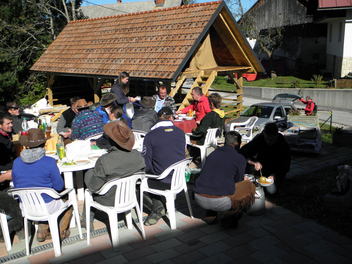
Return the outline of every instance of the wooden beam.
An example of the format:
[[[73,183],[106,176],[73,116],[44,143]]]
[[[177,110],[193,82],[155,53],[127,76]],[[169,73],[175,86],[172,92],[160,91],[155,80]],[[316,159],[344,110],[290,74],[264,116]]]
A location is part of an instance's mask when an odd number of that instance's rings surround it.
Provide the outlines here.
[[[52,86],[53,86],[55,79],[55,75],[53,74],[51,74],[48,76],[47,87],[48,85],[47,89],[47,93],[46,93],[49,103],[49,105],[54,106],[54,101],[58,101],[54,99],[53,96]]]

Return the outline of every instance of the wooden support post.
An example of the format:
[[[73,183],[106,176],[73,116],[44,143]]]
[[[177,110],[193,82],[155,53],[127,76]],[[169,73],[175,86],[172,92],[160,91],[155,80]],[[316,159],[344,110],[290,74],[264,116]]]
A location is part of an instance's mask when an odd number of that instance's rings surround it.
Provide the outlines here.
[[[48,76],[47,87],[48,85],[47,90],[47,95],[46,93],[49,103],[49,105],[54,106],[54,101],[52,87],[54,83],[55,77],[53,74],[51,74]]]

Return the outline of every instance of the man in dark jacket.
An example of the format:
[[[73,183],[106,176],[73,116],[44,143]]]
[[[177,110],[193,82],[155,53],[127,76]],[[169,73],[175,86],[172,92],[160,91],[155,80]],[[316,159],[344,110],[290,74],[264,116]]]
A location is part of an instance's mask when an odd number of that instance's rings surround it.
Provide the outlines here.
[[[132,120],[132,128],[136,130],[144,131],[145,132],[149,132],[151,128],[152,127],[157,123],[158,119],[157,114],[154,110],[155,100],[151,97],[144,96],[140,102],[141,107],[138,109],[136,109]]]
[[[13,127],[12,119],[10,115],[6,113],[0,113],[0,172],[1,170],[0,179],[0,183],[6,182],[12,179],[11,175],[12,171],[11,171],[14,159],[16,158],[12,141],[12,137],[11,135]],[[0,188],[3,189],[8,186],[1,183]]]
[[[266,177],[273,178],[276,184],[280,186],[284,181],[286,173],[289,171],[291,159],[289,146],[286,141],[284,137],[279,132],[278,134],[278,129],[275,123],[269,123],[265,125],[263,132],[258,135],[251,141],[242,147],[240,151],[248,160],[248,164],[254,165],[255,170],[261,171],[262,175]]]
[[[225,114],[224,111],[220,110],[220,107],[222,100],[221,96],[217,93],[212,93],[208,98],[211,110],[211,112],[207,113],[203,119],[201,121],[199,125],[196,129],[193,130],[191,139],[197,141],[197,144],[201,145],[204,144],[204,141],[207,134],[207,130],[210,128],[219,128],[219,133],[223,133],[222,132],[224,128],[224,118]]]
[[[173,124],[173,113],[170,107],[163,107],[158,113],[159,121],[156,125],[152,127],[150,132],[145,136],[143,146],[143,154],[146,165],[146,172],[155,175],[159,175],[172,164],[184,159],[185,159],[185,148],[186,144],[184,132]],[[150,203],[149,208],[151,212],[145,221],[145,225],[151,225],[156,224],[161,217],[165,214],[165,207],[160,196],[151,195],[151,200],[146,197],[145,201]],[[164,190],[170,188],[172,176],[171,173],[169,176],[161,180],[155,180],[149,179],[148,182],[149,187]],[[147,203],[145,207],[149,207]]]
[[[58,121],[57,128],[57,133],[61,134],[65,138],[69,138],[71,135],[71,131],[72,123],[78,112],[77,107],[78,103],[79,105],[83,105],[86,103],[85,100],[77,96],[70,98],[70,108],[69,108],[62,113]]]
[[[125,177],[132,175],[137,172],[144,170],[145,166],[143,158],[139,152],[135,150],[132,150],[134,143],[134,136],[132,132],[124,122],[120,121],[116,121],[108,123],[104,127],[104,132],[109,139],[112,146],[107,154],[104,155],[99,158],[96,163],[95,168],[88,171],[85,176],[85,183],[88,189],[94,192],[98,191],[104,184],[113,179]],[[110,206],[114,206],[115,196],[115,190],[112,189],[104,195],[98,195],[94,197],[94,200],[103,205]]]
[[[18,134],[21,130],[22,132],[22,118],[20,112],[20,108],[17,104],[16,102],[7,102],[6,105],[8,113],[11,115],[12,121],[13,126],[12,131],[14,134]]]
[[[197,178],[195,188],[195,198],[198,204],[203,208],[207,210],[205,221],[208,223],[212,223],[216,218],[217,212],[222,211],[227,211],[231,209],[238,213],[250,206],[253,201],[254,197],[255,188],[254,184],[249,181],[244,181],[244,176],[246,165],[246,160],[238,151],[241,141],[241,137],[239,133],[232,130],[225,135],[225,146],[218,148],[208,156],[203,167],[199,178]],[[232,220],[237,221],[239,217],[237,217]]]

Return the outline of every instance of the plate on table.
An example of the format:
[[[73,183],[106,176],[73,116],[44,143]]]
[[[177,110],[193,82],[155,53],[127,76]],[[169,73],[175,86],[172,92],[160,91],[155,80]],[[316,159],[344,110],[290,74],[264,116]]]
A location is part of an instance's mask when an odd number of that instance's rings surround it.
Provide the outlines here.
[[[256,179],[256,182],[260,184],[260,185],[264,187],[271,186],[274,182],[274,180],[273,179],[265,178],[265,182],[263,181],[258,180],[260,179]]]
[[[187,116],[183,118],[186,120],[191,120],[195,118],[192,116]]]
[[[55,150],[49,151],[51,150],[44,152],[48,155],[52,155],[56,154],[56,151]]]
[[[85,165],[90,163],[90,160],[76,160],[73,162],[77,164],[75,165]]]
[[[180,122],[184,120],[181,119],[174,119],[174,122]]]
[[[182,118],[187,116],[187,114],[178,114],[179,117]]]

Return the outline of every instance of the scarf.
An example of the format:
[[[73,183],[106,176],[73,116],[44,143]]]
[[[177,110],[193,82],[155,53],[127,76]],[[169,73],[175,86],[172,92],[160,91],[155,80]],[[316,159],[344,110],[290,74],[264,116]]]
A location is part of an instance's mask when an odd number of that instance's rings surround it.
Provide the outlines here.
[[[42,158],[45,154],[45,152],[44,148],[38,147],[39,148],[26,149],[21,152],[20,156],[23,162],[28,163],[32,163],[37,161]]]

